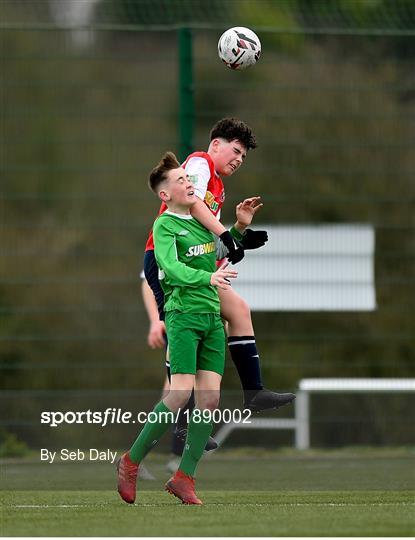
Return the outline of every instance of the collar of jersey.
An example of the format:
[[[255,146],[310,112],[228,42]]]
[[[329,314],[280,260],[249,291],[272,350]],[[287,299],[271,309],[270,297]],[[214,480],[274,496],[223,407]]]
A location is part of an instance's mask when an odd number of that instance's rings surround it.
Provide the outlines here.
[[[178,214],[170,211],[168,210],[166,210],[165,213],[169,215],[171,215],[177,217],[181,219],[193,219],[192,215],[191,214],[187,215]]]

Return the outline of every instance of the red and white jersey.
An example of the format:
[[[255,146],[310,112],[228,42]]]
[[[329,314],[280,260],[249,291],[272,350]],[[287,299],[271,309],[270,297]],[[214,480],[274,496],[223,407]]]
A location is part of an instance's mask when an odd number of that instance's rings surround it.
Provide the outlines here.
[[[194,152],[188,156],[182,165],[193,183],[195,188],[195,193],[199,198],[203,200],[213,215],[220,219],[220,214],[225,198],[225,192],[222,180],[215,170],[213,161],[209,154],[205,152]],[[146,245],[145,251],[154,250],[153,234],[151,229]],[[158,215],[162,214],[167,208],[166,204],[163,202],[160,207]]]

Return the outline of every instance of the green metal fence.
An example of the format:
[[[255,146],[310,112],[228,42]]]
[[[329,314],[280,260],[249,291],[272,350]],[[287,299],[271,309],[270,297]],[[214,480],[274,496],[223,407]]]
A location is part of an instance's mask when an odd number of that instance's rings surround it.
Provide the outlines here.
[[[412,2],[270,2],[193,2],[97,1],[81,13],[72,1],[2,1],[0,8],[0,33],[2,68],[0,282],[0,365],[3,389],[157,389],[163,381],[162,357],[146,346],[147,320],[140,297],[139,276],[145,240],[159,205],[146,186],[147,173],[165,150],[171,149],[183,157],[191,148],[206,149],[210,125],[223,116],[236,115],[252,125],[260,145],[248,158],[244,168],[228,181],[224,221],[231,221],[235,204],[246,196],[261,194],[265,205],[257,222],[288,223],[367,223],[375,226],[377,311],[369,313],[255,313],[254,320],[266,385],[283,389],[295,388],[298,379],[309,376],[414,376],[414,140],[415,102],[414,57],[415,12]],[[264,54],[256,67],[245,72],[228,71],[216,55],[216,42],[223,29],[238,24],[252,27],[261,37]],[[224,388],[239,388],[234,368],[228,363]],[[385,434],[391,420],[399,431],[396,419],[402,410],[400,401],[385,421]]]

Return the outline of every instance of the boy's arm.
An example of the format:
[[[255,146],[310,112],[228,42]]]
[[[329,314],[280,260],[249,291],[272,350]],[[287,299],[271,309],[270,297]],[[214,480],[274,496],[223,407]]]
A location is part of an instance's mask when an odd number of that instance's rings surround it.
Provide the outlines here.
[[[185,167],[186,172],[189,176],[194,185],[194,190],[197,197],[197,202],[191,209],[192,216],[196,219],[206,228],[215,235],[219,236],[227,230],[220,221],[211,212],[203,201],[205,197],[210,176],[210,171],[208,163],[204,157],[191,157]],[[244,227],[237,221],[235,226],[239,232],[243,233]]]
[[[214,216],[203,201],[198,197],[196,202],[191,209],[191,213],[193,217],[199,221],[202,225],[214,234],[218,236],[222,235],[227,230],[224,225],[220,222],[218,218]],[[237,219],[233,227],[234,231],[235,230],[242,236],[247,226],[242,220]],[[239,203],[241,204],[237,206],[240,206],[244,203]]]
[[[156,301],[153,292],[148,284],[147,280],[144,278],[142,281],[142,294],[143,300],[150,324],[150,326],[147,338],[148,345],[153,349],[158,348],[163,348],[165,345],[165,341],[164,337],[165,333],[165,323],[159,319],[159,314]]]
[[[202,157],[194,157],[190,158],[185,167],[186,172],[191,179],[194,185],[194,190],[197,197],[197,203],[192,207],[191,212],[192,216],[198,220],[201,224],[211,232],[219,237],[228,250],[228,260],[233,264],[238,263],[244,256],[244,251],[241,245],[233,239],[229,232],[211,212],[203,202],[206,194],[207,188],[211,173],[207,160]],[[235,222],[235,227],[239,224]]]
[[[206,228],[214,234],[219,236],[227,230],[224,226],[211,212],[206,205],[201,199],[197,197],[197,200],[190,210],[193,217],[198,221]]]
[[[177,255],[175,234],[171,232],[166,224],[158,220],[154,226],[154,233],[155,255],[159,267],[168,277],[172,285],[177,285],[181,286],[185,285],[197,287],[198,286],[210,285],[211,275],[213,274],[203,270],[199,270],[191,268],[178,260]]]
[[[228,230],[224,226],[210,211],[203,201],[198,198],[196,203],[192,206],[191,211],[192,216],[211,232],[218,236],[228,251],[228,258],[231,263],[235,264],[241,260],[244,255],[244,251],[240,244],[235,242],[236,235],[232,236]]]

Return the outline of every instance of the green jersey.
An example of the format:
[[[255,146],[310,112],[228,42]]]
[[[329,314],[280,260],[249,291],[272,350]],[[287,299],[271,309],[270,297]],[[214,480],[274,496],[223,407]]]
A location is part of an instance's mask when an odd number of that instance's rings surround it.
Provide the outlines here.
[[[181,215],[166,211],[155,220],[153,229],[156,261],[159,268],[159,279],[165,295],[165,303],[164,308],[165,312],[176,310],[189,313],[219,313],[221,308],[216,287],[210,285],[211,274],[216,271],[216,254],[214,236],[206,228],[190,215]]]

